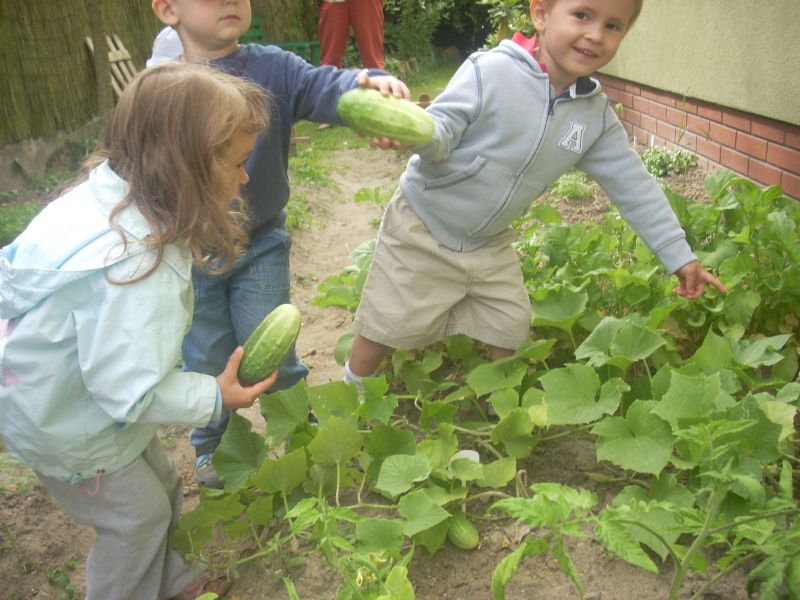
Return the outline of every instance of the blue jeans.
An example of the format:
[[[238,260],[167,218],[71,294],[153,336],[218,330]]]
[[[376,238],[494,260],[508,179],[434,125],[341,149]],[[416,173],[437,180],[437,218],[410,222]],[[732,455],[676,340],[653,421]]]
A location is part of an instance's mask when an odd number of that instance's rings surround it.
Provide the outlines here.
[[[184,370],[216,376],[223,371],[231,354],[237,346],[242,344],[268,313],[277,306],[290,301],[290,284],[289,253],[292,239],[284,228],[280,227],[259,236],[251,241],[245,256],[239,259],[231,270],[219,275],[210,275],[199,269],[193,269],[194,309],[192,326],[183,343]],[[220,420],[192,430],[190,440],[198,456],[216,450],[229,421],[229,412],[223,409]],[[307,375],[308,370],[297,357],[293,346],[281,365],[277,382],[269,391],[277,391],[291,387]]]

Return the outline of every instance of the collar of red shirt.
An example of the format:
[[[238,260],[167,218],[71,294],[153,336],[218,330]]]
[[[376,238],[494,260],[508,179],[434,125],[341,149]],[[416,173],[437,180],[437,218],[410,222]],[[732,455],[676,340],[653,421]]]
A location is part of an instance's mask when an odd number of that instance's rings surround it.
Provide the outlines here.
[[[521,46],[535,58],[536,58],[536,53],[539,48],[538,41],[538,37],[535,33],[531,38],[527,38],[521,33],[517,32],[513,36],[511,41]],[[547,72],[547,66],[537,60],[543,72]]]

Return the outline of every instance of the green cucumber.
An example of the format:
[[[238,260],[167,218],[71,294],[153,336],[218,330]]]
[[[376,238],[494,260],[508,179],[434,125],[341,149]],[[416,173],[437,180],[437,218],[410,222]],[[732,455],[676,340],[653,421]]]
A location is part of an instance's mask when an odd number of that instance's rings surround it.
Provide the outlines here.
[[[479,534],[476,527],[472,524],[462,512],[458,511],[452,515],[447,533],[447,537],[451,543],[459,549],[470,550],[477,548],[479,544]]]
[[[301,326],[301,316],[299,311],[293,304],[282,304],[269,313],[247,339],[244,345],[244,355],[239,368],[238,377],[241,382],[250,385],[258,382],[268,377],[281,363],[297,339]]]
[[[386,137],[408,145],[422,145],[431,140],[434,130],[434,121],[426,111],[412,102],[392,96],[384,96],[379,90],[358,88],[346,92],[340,97],[337,108],[338,114],[350,128],[363,135],[370,137]]]

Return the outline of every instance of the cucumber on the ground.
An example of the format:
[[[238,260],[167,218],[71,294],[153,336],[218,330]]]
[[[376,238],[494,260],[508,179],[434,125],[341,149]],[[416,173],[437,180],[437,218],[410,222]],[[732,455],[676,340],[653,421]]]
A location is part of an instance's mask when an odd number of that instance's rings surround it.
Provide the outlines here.
[[[301,326],[301,316],[299,311],[293,304],[282,304],[269,313],[247,339],[244,345],[244,355],[239,368],[238,377],[244,384],[252,384],[267,378],[281,363],[297,339]]]
[[[363,135],[371,137],[386,137],[410,145],[421,145],[430,141],[434,131],[434,123],[432,117],[423,109],[410,101],[390,96],[385,96],[377,90],[371,89],[357,88],[346,92],[340,97],[337,108],[338,114],[350,128]]]
[[[458,511],[452,515],[447,533],[447,537],[452,544],[458,548],[466,550],[476,549],[479,544],[479,534],[476,527],[472,524],[462,512]]]

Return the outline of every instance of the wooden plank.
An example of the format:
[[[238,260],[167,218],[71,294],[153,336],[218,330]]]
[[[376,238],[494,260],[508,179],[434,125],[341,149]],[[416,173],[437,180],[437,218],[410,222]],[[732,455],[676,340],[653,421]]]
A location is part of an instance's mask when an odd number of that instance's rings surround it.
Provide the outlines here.
[[[111,75],[111,85],[116,97],[119,98],[127,85],[131,82],[138,72],[132,62],[130,54],[124,46],[119,36],[113,33],[113,37],[108,35],[106,37],[106,41],[108,48],[109,64]],[[92,53],[94,49],[91,37],[86,37],[85,42]]]
[[[123,53],[124,58],[120,65],[120,67],[126,79],[126,84],[131,82],[138,72],[134,66],[129,53],[127,51],[118,35],[113,34],[113,40],[119,52]]]

